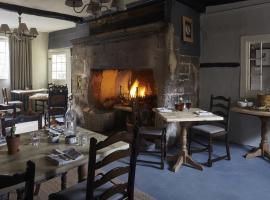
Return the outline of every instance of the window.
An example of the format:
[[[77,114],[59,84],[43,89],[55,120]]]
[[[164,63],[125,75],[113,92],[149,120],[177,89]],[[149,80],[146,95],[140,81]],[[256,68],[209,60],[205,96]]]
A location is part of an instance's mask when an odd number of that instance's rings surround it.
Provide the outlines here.
[[[67,63],[66,54],[53,54],[52,57],[52,79],[55,80],[66,80],[66,69]]]
[[[248,36],[242,37],[241,42],[241,84],[240,97],[255,97],[258,92],[270,92],[270,35],[257,35],[255,36]]]
[[[6,37],[1,37],[0,35],[0,79],[8,79],[9,75],[9,67],[10,69],[9,62],[9,45],[8,38]]]

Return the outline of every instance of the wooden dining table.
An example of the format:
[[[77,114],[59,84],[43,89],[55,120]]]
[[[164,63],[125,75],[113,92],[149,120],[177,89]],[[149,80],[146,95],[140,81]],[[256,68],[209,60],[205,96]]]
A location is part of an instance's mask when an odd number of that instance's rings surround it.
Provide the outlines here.
[[[28,102],[28,106],[27,106],[28,108],[25,107],[25,110],[28,109],[28,114],[31,114],[32,112],[32,100],[33,100],[35,99],[30,99],[29,97],[34,94],[40,93],[44,93],[48,92],[48,89],[46,88],[42,88],[38,89],[29,89],[21,90],[23,89],[13,90],[9,91],[13,94],[26,96],[27,100],[26,101]],[[48,95],[47,98],[48,100]]]
[[[25,171],[26,167],[26,163],[29,159],[34,162],[36,166],[35,179],[35,183],[40,183],[44,181],[48,180],[65,173],[74,168],[78,168],[78,182],[86,179],[87,173],[88,155],[89,147],[89,143],[83,146],[65,144],[63,135],[60,138],[60,142],[56,144],[48,143],[48,134],[44,132],[41,135],[41,141],[38,147],[32,146],[31,141],[31,132],[21,134],[21,143],[19,147],[20,150],[14,155],[8,155],[6,146],[0,148],[0,174],[13,174]],[[49,160],[44,156],[51,154],[53,151],[53,149],[58,149],[62,150],[73,147],[78,151],[84,155],[82,159],[60,166],[55,165]],[[103,158],[114,151],[127,148],[130,146],[124,142],[119,142],[108,147],[101,151],[98,151],[97,160]],[[77,127],[77,134],[82,134],[86,135],[89,140],[93,137],[100,141],[106,139],[106,136],[92,131]],[[10,188],[11,191],[18,188]],[[21,186],[15,186],[19,188]]]
[[[213,114],[205,116],[206,115],[202,116],[195,114],[197,113],[194,112],[202,110],[198,108],[192,108],[188,111],[179,111],[173,110],[161,112],[158,109],[154,109],[157,115],[167,123],[179,123],[181,128],[180,133],[180,142],[181,146],[177,154],[168,158],[169,161],[173,161],[174,163],[172,170],[176,173],[183,164],[187,164],[199,170],[203,170],[203,169],[202,165],[201,165],[195,161],[194,161],[190,155],[188,155],[187,144],[187,139],[188,129],[193,122],[212,121],[219,121],[223,120],[223,117]]]
[[[265,111],[257,110],[250,108],[246,108],[234,107],[230,110],[233,112],[239,113],[244,115],[248,115],[255,116],[259,118],[261,122],[261,141],[259,147],[252,150],[245,155],[245,158],[248,159],[254,158],[260,156],[270,159],[270,151],[268,139],[269,130],[267,124],[267,123],[270,119],[270,113],[269,111]]]

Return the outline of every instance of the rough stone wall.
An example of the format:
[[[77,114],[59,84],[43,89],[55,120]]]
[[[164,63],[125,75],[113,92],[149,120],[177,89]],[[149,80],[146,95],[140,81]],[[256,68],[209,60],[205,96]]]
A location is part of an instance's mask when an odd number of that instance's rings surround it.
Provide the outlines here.
[[[72,54],[72,91],[75,97],[77,105],[78,103],[80,107],[92,106],[91,88],[90,88],[88,83],[91,71],[91,69],[109,69],[113,68],[122,69],[127,69],[152,68],[154,72],[154,76],[156,84],[156,90],[158,94],[158,106],[174,107],[174,104],[178,99],[180,95],[190,96],[193,106],[198,105],[199,84],[199,58],[181,54],[177,45],[180,38],[175,36],[173,26],[169,25],[166,29],[161,29],[161,31],[143,36],[130,38],[126,37],[106,42],[94,43],[84,40],[74,43]],[[167,135],[174,139],[179,129],[176,124],[170,124],[168,127]],[[81,88],[78,90],[78,75],[82,77],[81,82]]]

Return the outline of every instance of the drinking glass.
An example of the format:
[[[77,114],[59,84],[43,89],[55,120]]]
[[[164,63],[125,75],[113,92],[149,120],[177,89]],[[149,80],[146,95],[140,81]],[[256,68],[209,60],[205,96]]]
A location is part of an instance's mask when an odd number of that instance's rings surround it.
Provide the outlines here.
[[[191,107],[191,100],[187,100],[186,105],[187,111],[189,111]]]
[[[40,132],[38,131],[34,131],[36,132],[33,132],[31,136],[31,140],[32,146],[37,147],[39,147],[40,143]]]
[[[78,136],[78,145],[81,146],[85,146],[87,143],[88,139],[87,135],[83,134],[82,134]]]

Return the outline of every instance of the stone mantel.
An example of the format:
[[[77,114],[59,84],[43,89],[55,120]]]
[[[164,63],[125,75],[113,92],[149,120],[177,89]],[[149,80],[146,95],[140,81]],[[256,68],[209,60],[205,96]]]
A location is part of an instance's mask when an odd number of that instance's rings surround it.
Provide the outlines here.
[[[104,44],[112,42],[116,42],[124,40],[129,40],[133,39],[146,37],[150,35],[157,34],[163,34],[165,33],[167,28],[168,28],[168,24],[164,22],[158,22],[150,24],[149,24],[130,28],[117,30],[116,31],[108,32],[96,35],[80,38],[73,40],[72,39],[72,44],[75,45],[85,44],[89,45],[93,45]]]

